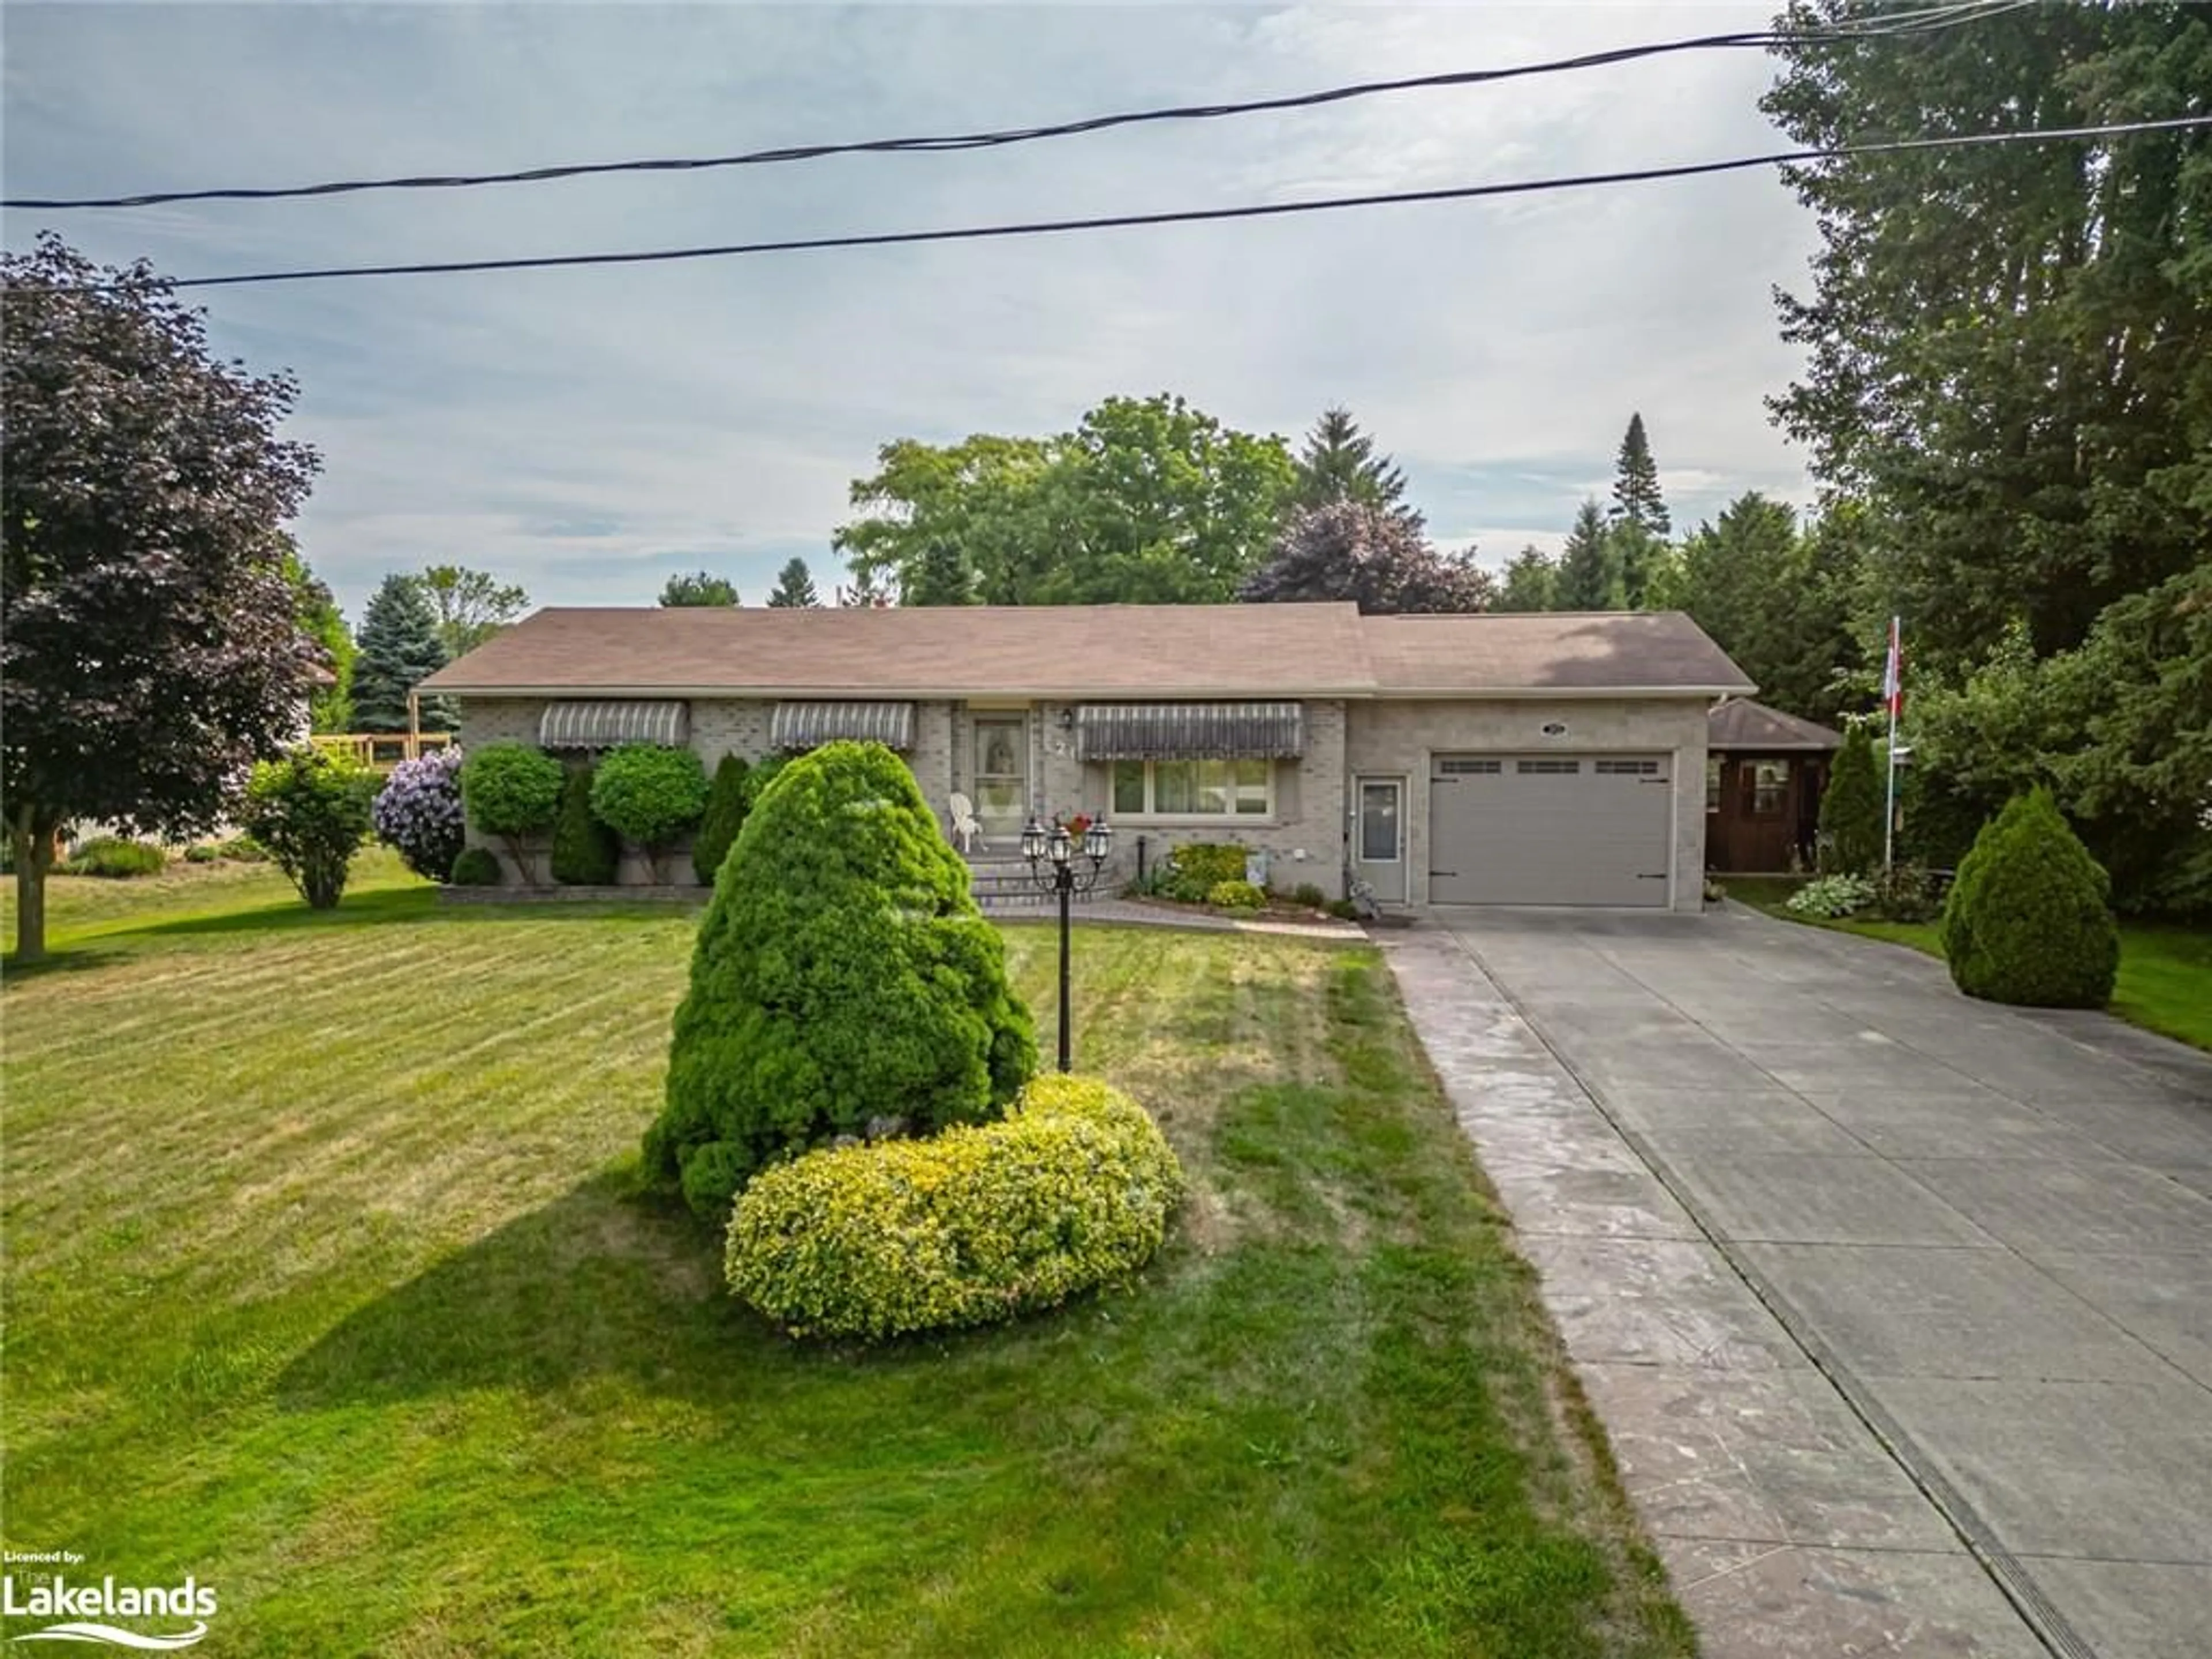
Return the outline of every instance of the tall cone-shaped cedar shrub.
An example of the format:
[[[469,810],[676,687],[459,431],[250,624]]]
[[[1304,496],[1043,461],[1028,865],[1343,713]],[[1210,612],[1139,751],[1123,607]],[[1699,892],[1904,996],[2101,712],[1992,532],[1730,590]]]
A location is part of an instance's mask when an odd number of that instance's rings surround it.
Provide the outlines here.
[[[1867,874],[1881,864],[1886,786],[1869,726],[1854,724],[1832,763],[1819,811],[1820,868],[1826,874]]]
[[[550,866],[554,880],[563,884],[609,885],[618,883],[622,837],[594,814],[591,804],[594,768],[588,764],[572,769],[567,775],[553,834]]]
[[[882,744],[838,742],[790,762],[749,812],[732,854],[722,862],[695,949],[689,992],[675,1015],[664,1111],[644,1139],[647,1176],[676,1187],[702,1217],[726,1218],[736,1194],[764,1164],[890,1118],[919,1133],[999,1117],[1036,1067],[1032,1018],[1008,983],[1001,938],[975,907],[965,865],[948,844],[905,763]]]
[[[712,884],[743,824],[748,801],[746,782],[750,769],[744,759],[734,754],[725,754],[713,775],[707,808],[693,839],[691,859],[695,872],[702,884]]]
[[[2118,933],[2108,906],[2109,878],[2061,815],[2048,792],[2039,788],[2014,798],[1983,830],[1960,868],[1945,906],[1942,940],[1954,980],[1969,996],[2031,1006],[2101,1007],[2112,995],[2119,958]]]

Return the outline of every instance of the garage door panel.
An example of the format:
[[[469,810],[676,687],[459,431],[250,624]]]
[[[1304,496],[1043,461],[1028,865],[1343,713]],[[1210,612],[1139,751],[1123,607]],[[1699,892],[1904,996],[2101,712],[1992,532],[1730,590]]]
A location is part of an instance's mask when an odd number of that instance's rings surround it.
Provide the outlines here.
[[[1664,907],[1668,899],[1667,875],[1674,788],[1668,757],[1532,755],[1438,756],[1431,769],[1430,899],[1439,903]]]

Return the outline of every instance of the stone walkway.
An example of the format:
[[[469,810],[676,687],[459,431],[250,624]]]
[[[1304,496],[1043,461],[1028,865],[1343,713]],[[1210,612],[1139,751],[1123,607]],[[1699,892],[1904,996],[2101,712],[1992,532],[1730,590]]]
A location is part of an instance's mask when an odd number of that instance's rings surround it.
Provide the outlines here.
[[[1477,912],[1383,941],[1415,1024],[1515,1224],[1634,1497],[1713,1659],[1863,1654],[2195,1659],[2212,1651],[2212,1060],[2095,1016],[2033,1016],[1960,999],[1938,964],[1896,948],[1736,912],[1707,916]]]

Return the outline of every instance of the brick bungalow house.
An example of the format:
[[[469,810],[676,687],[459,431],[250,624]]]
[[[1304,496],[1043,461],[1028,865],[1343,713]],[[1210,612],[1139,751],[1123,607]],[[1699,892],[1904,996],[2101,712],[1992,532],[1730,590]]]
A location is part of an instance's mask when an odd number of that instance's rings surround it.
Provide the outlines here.
[[[1115,863],[1133,874],[1139,836],[1153,858],[1186,841],[1235,842],[1268,852],[1277,886],[1310,882],[1335,898],[1355,875],[1385,908],[1474,903],[1700,908],[1705,862],[1707,714],[1716,700],[1754,688],[1686,615],[1589,613],[1364,617],[1349,603],[1211,606],[544,609],[436,672],[419,689],[459,699],[465,749],[507,738],[574,754],[638,739],[690,745],[711,769],[726,751],[751,759],[848,736],[880,739],[907,757],[928,801],[947,822],[955,792],[973,802],[989,852],[1010,853],[1028,815],[1103,815],[1115,828]]]

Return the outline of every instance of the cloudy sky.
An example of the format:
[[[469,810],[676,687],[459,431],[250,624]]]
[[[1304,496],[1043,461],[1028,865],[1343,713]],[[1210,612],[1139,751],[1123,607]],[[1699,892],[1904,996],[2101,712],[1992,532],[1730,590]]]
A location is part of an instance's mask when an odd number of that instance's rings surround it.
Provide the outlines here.
[[[1583,493],[1604,490],[1629,411],[1644,413],[1678,525],[1753,487],[1804,499],[1802,458],[1770,428],[1761,400],[1793,373],[1769,289],[1802,283],[1812,225],[1772,174],[1747,174],[1513,199],[970,245],[795,254],[647,267],[362,280],[212,290],[202,296],[217,348],[303,382],[295,426],[326,461],[301,537],[351,613],[384,571],[457,561],[520,580],[539,603],[650,603],[667,573],[703,566],[732,575],[755,602],[794,552],[834,580],[830,535],[883,441],[1065,429],[1103,395],[1174,390],[1233,426],[1297,436],[1327,404],[1346,403],[1401,463],[1438,538],[1500,563],[1528,540],[1554,546]],[[1282,94],[1346,82],[1499,65],[1764,22],[1764,5],[166,5],[10,3],[5,10],[4,179],[9,196],[105,192],[515,167],[1041,123],[1121,109]],[[8,216],[10,248],[51,224],[103,262],[145,256],[177,277],[303,265],[621,249],[1294,199],[1705,160],[1775,145],[1755,101],[1772,72],[1763,54],[1737,50],[1296,112],[1145,128],[969,155],[837,158],[785,166],[465,191]]]

